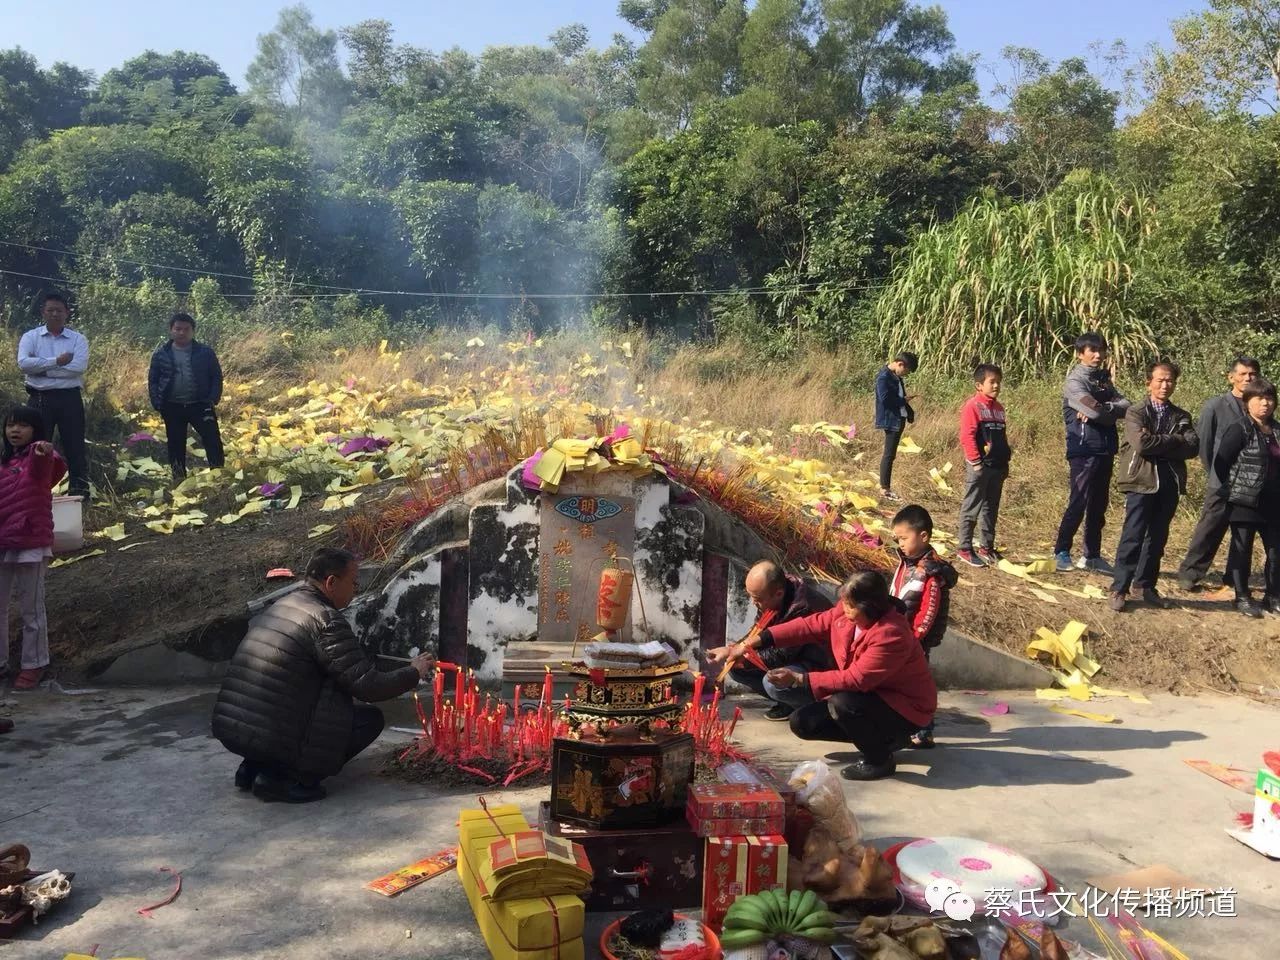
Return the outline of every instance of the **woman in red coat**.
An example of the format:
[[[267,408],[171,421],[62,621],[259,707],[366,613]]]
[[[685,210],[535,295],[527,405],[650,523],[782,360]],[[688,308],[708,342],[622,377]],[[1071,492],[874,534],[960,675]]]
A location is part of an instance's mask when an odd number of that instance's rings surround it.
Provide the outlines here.
[[[905,744],[911,733],[929,724],[937,708],[937,691],[922,648],[880,573],[864,572],[852,576],[839,590],[839,604],[830,610],[763,630],[753,644],[762,648],[799,646],[821,640],[829,643],[836,666],[831,670],[803,672],[785,666],[769,672],[769,681],[780,687],[807,686],[816,701],[795,711],[790,718],[791,730],[802,739],[853,742],[863,756],[846,767],[841,776],[851,780],[874,780],[892,775],[896,769],[892,753]]]

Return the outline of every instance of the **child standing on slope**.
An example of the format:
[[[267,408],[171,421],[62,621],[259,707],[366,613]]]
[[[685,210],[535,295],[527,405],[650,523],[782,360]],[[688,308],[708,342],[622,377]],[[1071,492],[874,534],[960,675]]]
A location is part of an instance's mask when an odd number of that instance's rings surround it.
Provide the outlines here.
[[[32,690],[38,685],[50,661],[44,593],[45,571],[53,546],[52,489],[67,472],[66,464],[46,438],[43,419],[39,411],[22,405],[14,409],[5,420],[0,465],[0,621],[8,653],[8,613],[11,593],[16,589],[21,614],[23,636],[20,672],[14,683],[14,690]]]
[[[976,393],[965,402],[960,415],[960,443],[966,459],[966,483],[960,512],[957,557],[973,567],[995,566],[1001,558],[995,546],[995,531],[1004,483],[1008,475],[1011,451],[1007,438],[1005,409],[998,400],[1002,381],[1002,369],[995,364],[980,364],[974,371]],[[980,545],[975,553],[973,546],[974,524],[979,524]]]
[[[914,421],[914,412],[910,405],[903,378],[918,369],[918,358],[914,353],[902,352],[880,370],[875,383],[875,429],[884,431],[884,443],[879,475],[881,498],[892,501],[902,499],[892,492],[891,477],[899,443],[906,425]]]

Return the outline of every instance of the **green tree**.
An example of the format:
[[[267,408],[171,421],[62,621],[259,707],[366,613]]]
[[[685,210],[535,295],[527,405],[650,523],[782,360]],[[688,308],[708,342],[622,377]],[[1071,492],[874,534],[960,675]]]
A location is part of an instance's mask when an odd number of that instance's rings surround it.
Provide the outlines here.
[[[337,55],[338,34],[332,30],[322,31],[316,27],[311,13],[305,5],[299,4],[281,9],[274,31],[258,36],[258,53],[247,69],[246,76],[252,95],[264,103],[287,107],[300,115],[315,119],[334,120],[345,101],[346,83]]]
[[[47,71],[40,68],[33,56],[19,48],[0,51],[0,169],[6,167],[23,144],[29,140],[41,138],[51,131],[62,129],[75,124],[88,97],[92,75],[65,63],[56,63]]]
[[[638,104],[653,114],[669,129],[684,129],[690,124],[697,109],[715,102],[735,92],[738,84],[739,64],[738,48],[746,18],[745,0],[673,0],[653,21],[652,33],[640,51],[638,61]]]
[[[93,102],[84,109],[83,118],[86,123],[102,125],[126,122],[147,123],[219,110],[225,102],[237,96],[237,91],[225,74],[214,61],[205,55],[178,50],[167,55],[149,50],[104,74],[95,91]]]
[[[1051,70],[1049,61],[1034,51],[1023,48],[1006,48],[1004,56],[1023,79],[1007,92],[1010,100],[1005,122],[1011,155],[1010,173],[1025,195],[1040,196],[1052,191],[1072,170],[1084,168],[1102,171],[1110,167],[1114,145],[1115,117],[1120,98],[1116,92],[1106,90],[1080,58],[1068,58]]]

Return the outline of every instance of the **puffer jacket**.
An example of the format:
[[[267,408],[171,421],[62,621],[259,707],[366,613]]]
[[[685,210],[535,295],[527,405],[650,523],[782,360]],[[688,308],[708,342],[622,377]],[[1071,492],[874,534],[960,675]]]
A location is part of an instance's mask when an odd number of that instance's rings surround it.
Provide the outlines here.
[[[0,464],[0,550],[17,550],[51,547],[53,543],[52,489],[66,473],[66,464],[55,450],[43,455],[36,455],[32,444],[19,451],[6,463]]]
[[[223,388],[223,374],[215,351],[203,342],[191,341],[191,371],[195,386],[194,402],[214,406],[220,402]],[[158,411],[163,410],[173,384],[175,369],[172,340],[153,351],[148,376],[149,399],[153,408]]]
[[[1279,505],[1262,502],[1272,468],[1266,435],[1250,420],[1230,424],[1223,433],[1215,455],[1215,468],[1220,482],[1226,490],[1228,502],[1234,506],[1253,508],[1265,508],[1264,513],[1274,516]]]
[[[891,592],[904,606],[905,614],[915,636],[926,650],[939,646],[945,634],[949,619],[950,590],[958,583],[958,575],[954,566],[941,558],[930,546],[920,557],[912,559],[899,552],[900,562],[891,582]]]
[[[1126,411],[1119,460],[1120,473],[1117,478],[1117,489],[1123,493],[1154,494],[1159,490],[1162,474],[1176,483],[1179,496],[1185,495],[1187,474],[1186,461],[1196,456],[1199,450],[1199,440],[1188,412],[1168,402],[1163,421],[1158,424],[1154,405],[1149,400],[1139,405],[1134,405]]]
[[[353,697],[367,702],[391,699],[415,688],[420,677],[413,666],[382,673],[360,646],[347,620],[314,585],[305,584],[254,617],[230,664],[214,708],[212,732],[229,750],[257,764],[274,767],[307,781],[337,774],[343,765],[353,717]]]
[[[774,626],[811,615],[831,608],[832,604],[826,597],[809,587],[801,577],[787,574],[787,584],[781,614],[770,623]],[[761,652],[760,657],[770,669],[797,664],[809,671],[820,670],[830,670],[834,665],[828,643],[813,643],[802,646],[797,650],[783,650],[774,648]]]

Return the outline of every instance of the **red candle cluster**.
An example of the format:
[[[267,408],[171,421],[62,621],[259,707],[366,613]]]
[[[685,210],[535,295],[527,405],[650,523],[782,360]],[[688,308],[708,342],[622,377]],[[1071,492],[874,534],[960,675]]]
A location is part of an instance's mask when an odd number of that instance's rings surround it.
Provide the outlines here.
[[[713,768],[717,768],[725,762],[735,759],[746,759],[748,755],[732,746],[730,742],[735,727],[742,714],[741,708],[735,706],[732,716],[727,724],[719,717],[720,691],[716,689],[709,704],[703,705],[702,698],[705,677],[699,673],[695,678],[693,696],[685,714],[683,729],[694,737],[696,752]]]
[[[437,662],[433,679],[431,713],[427,715],[416,693],[413,697],[423,733],[400,757],[401,761],[438,757],[462,770],[495,783],[501,781],[505,786],[536,771],[549,769],[553,739],[566,731],[567,725],[557,712],[553,697],[553,676],[547,668],[536,710],[521,710],[521,686],[516,686],[512,706],[487,694],[482,697],[474,673],[452,663]],[[505,778],[472,765],[481,759],[496,762],[507,770]],[[444,673],[454,672],[453,697],[446,699]]]

